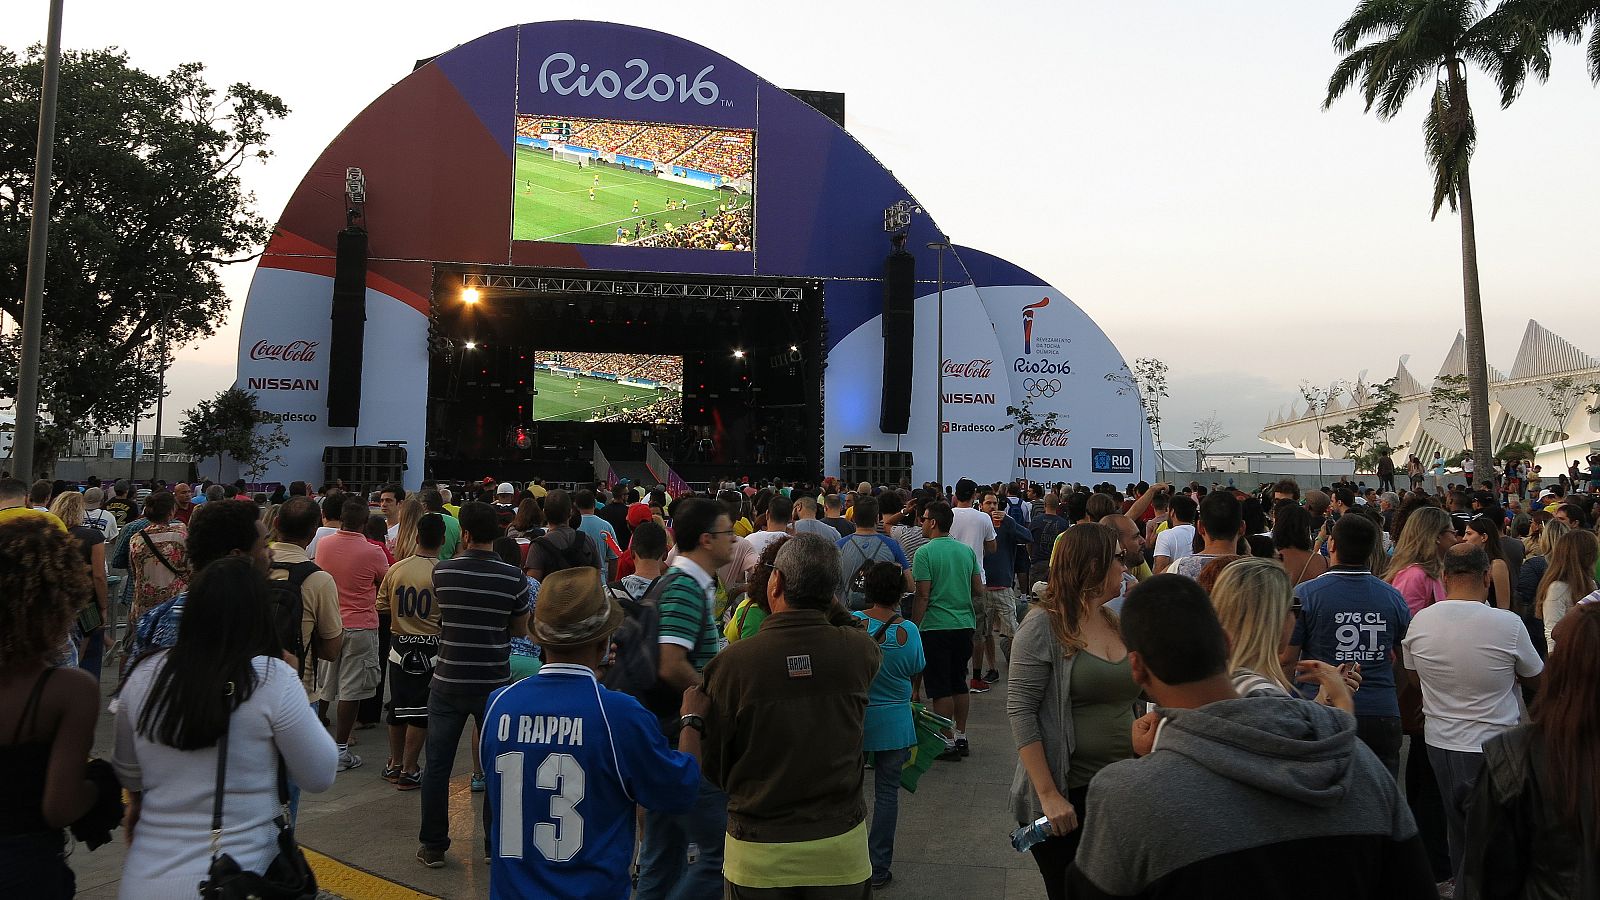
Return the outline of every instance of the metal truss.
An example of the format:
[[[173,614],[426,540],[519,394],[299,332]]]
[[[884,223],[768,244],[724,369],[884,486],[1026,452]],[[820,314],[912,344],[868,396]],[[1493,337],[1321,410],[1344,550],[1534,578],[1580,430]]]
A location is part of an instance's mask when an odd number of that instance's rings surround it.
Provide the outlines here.
[[[463,287],[483,289],[505,289],[553,294],[726,301],[733,302],[776,302],[797,303],[803,299],[804,288],[800,286],[760,285],[729,283],[687,283],[544,275],[518,275],[463,273]]]

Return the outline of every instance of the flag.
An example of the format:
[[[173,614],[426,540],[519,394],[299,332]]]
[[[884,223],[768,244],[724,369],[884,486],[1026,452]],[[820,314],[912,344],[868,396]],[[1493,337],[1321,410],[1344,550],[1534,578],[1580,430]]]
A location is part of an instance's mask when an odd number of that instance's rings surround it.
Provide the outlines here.
[[[646,447],[646,467],[657,481],[666,485],[669,495],[674,498],[680,497],[690,493],[690,487],[665,461],[660,455],[653,443],[648,443]]]

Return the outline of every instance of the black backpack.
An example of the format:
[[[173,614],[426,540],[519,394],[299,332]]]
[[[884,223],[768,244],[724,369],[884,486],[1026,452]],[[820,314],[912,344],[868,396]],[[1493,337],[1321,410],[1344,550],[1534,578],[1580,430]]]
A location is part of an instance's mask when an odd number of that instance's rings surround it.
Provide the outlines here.
[[[865,535],[853,535],[845,539],[845,546],[854,549],[855,554],[862,557],[862,561],[852,572],[843,585],[843,601],[847,608],[853,611],[863,610],[867,607],[866,598],[866,579],[871,567],[880,562],[893,560],[892,551],[888,560],[882,559],[879,554],[887,549],[887,545],[882,541],[874,537],[871,552],[863,551],[856,539]],[[845,548],[840,547],[841,558],[847,552]]]
[[[606,687],[635,697],[648,710],[656,715],[665,734],[674,734],[682,696],[660,681],[660,618],[659,601],[667,588],[686,578],[693,582],[693,576],[680,570],[670,570],[651,582],[642,597],[636,601],[626,596],[626,590],[608,591],[624,610],[625,618],[612,640],[616,647],[615,657],[600,680]]]
[[[559,546],[555,539],[558,533],[549,531],[535,539],[532,543],[543,548],[547,552],[540,557],[547,561],[551,556],[557,561],[558,565],[542,570],[545,577],[553,572],[571,568],[582,567],[599,568],[600,564],[593,542],[586,533],[570,528],[571,537],[565,547]]]
[[[311,561],[290,564],[273,561],[270,568],[287,572],[287,579],[273,579],[269,581],[269,599],[274,623],[285,651],[294,654],[299,661],[299,673],[303,675],[307,662],[307,651],[302,630],[304,603],[302,588],[306,579],[312,574],[323,570]]]

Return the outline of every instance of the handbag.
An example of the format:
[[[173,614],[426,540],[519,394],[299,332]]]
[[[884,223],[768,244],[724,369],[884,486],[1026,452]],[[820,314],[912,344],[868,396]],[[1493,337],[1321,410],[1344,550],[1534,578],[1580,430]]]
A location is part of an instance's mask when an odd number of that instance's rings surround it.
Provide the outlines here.
[[[209,900],[314,900],[318,894],[316,879],[295,839],[293,827],[287,820],[288,794],[287,777],[282,756],[278,755],[277,770],[279,813],[273,820],[278,829],[278,852],[263,874],[243,870],[229,854],[220,852],[228,738],[225,730],[218,742],[218,759],[211,829],[211,860],[207,879],[199,884],[200,896]]]

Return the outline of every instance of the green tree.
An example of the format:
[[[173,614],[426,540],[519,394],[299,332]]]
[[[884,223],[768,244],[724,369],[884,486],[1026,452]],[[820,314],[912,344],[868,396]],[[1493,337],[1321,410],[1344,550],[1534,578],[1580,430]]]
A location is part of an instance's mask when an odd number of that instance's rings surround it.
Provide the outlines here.
[[[1530,72],[1541,81],[1548,80],[1551,62],[1549,48],[1552,40],[1580,43],[1585,29],[1590,32],[1586,48],[1587,66],[1591,80],[1600,85],[1600,0],[1505,0],[1485,20],[1505,41],[1501,79],[1508,96],[1514,97]]]
[[[1471,451],[1471,440],[1476,433],[1473,401],[1466,376],[1458,375],[1445,375],[1438,378],[1430,389],[1427,410],[1427,418],[1450,427],[1460,435],[1461,442],[1458,447],[1448,449],[1461,450],[1464,454]],[[1474,455],[1475,469],[1480,464]],[[1486,472],[1490,469],[1477,469]]]
[[[1393,388],[1396,379],[1392,378],[1387,381],[1372,385],[1349,407],[1351,414],[1345,420],[1326,429],[1327,438],[1333,443],[1345,448],[1347,456],[1355,461],[1360,471],[1373,471],[1382,455],[1401,448],[1390,445],[1387,437],[1395,422],[1400,398]]]
[[[1168,364],[1158,358],[1137,358],[1131,368],[1125,362],[1119,371],[1105,374],[1105,380],[1117,385],[1117,395],[1122,396],[1132,393],[1138,397],[1146,425],[1151,429],[1158,466],[1158,480],[1164,480],[1164,460],[1161,454],[1161,402],[1168,397]]]
[[[282,462],[279,451],[290,442],[282,427],[271,414],[259,409],[255,393],[235,387],[221,392],[211,399],[199,401],[194,408],[187,411],[180,432],[190,453],[202,459],[214,456],[218,458],[218,477],[220,481],[222,456],[226,455],[238,462],[247,476],[253,477]]]
[[[1214,410],[1212,415],[1202,420],[1195,422],[1193,435],[1186,446],[1194,450],[1203,457],[1212,446],[1228,438],[1216,416]]]
[[[1319,480],[1324,477],[1322,462],[1326,456],[1325,441],[1325,430],[1322,423],[1332,403],[1342,394],[1344,389],[1342,383],[1336,381],[1325,389],[1315,388],[1308,382],[1301,382],[1300,393],[1307,406],[1306,415],[1312,417],[1317,431],[1318,441],[1316,450],[1319,469]]]
[[[1479,472],[1492,473],[1487,368],[1470,167],[1477,136],[1468,94],[1468,63],[1486,70],[1499,86],[1503,105],[1516,96],[1503,27],[1484,19],[1486,4],[1480,0],[1362,0],[1336,31],[1332,43],[1343,56],[1330,79],[1323,107],[1328,108],[1351,87],[1359,87],[1367,109],[1384,121],[1395,117],[1413,91],[1431,81],[1433,89],[1424,127],[1426,157],[1433,174],[1432,217],[1446,201],[1459,213],[1463,268],[1463,290],[1471,432],[1469,444]]]
[[[206,83],[200,63],[185,64],[162,76],[132,67],[125,52],[109,49],[64,52],[61,65],[44,313],[40,396],[44,443],[58,445],[75,434],[127,425],[156,398],[161,355],[152,345],[156,328],[168,326],[179,345],[211,335],[229,312],[217,267],[251,260],[270,234],[270,224],[254,212],[255,198],[239,182],[243,166],[268,158],[266,125],[288,113],[280,99],[239,82],[220,93]],[[0,46],[0,311],[19,319],[22,312],[42,60],[38,46],[21,55]],[[15,397],[19,345],[15,332],[0,341],[0,396]]]
[[[1007,406],[1006,414],[1011,420],[999,430],[1018,430],[1019,440],[1025,451],[1027,447],[1041,444],[1047,438],[1068,433],[1069,429],[1057,427],[1058,413],[1053,410],[1041,418],[1036,415],[1032,408],[1033,398],[1024,399],[1022,406]],[[1024,463],[1024,481],[1032,483],[1026,463],[1029,454],[1023,451],[1022,456]]]
[[[1568,435],[1566,429],[1572,414],[1582,405],[1592,415],[1597,409],[1584,403],[1589,394],[1600,394],[1600,383],[1581,383],[1570,376],[1563,376],[1548,383],[1536,386],[1536,391],[1545,402],[1556,424],[1557,436],[1562,445],[1562,459],[1567,460],[1566,442]]]

